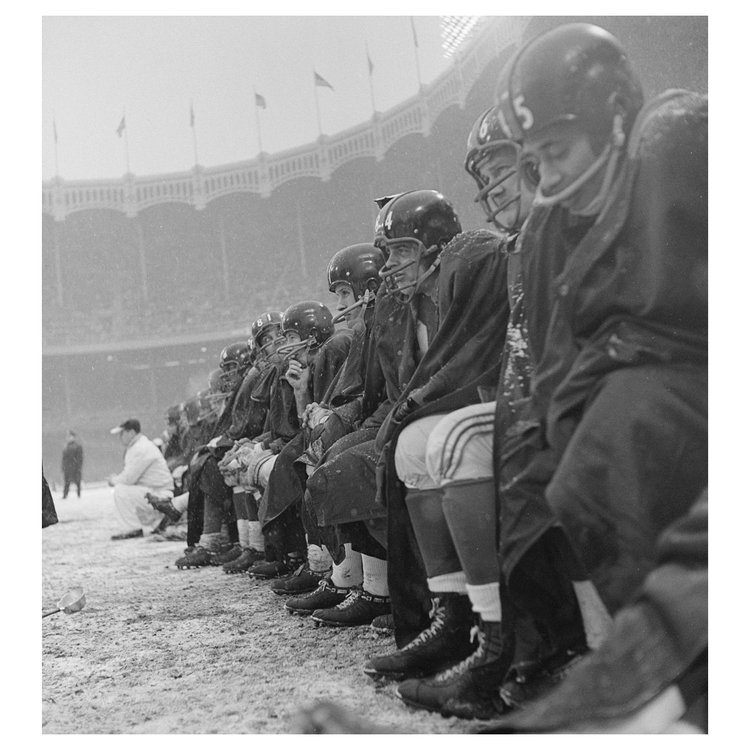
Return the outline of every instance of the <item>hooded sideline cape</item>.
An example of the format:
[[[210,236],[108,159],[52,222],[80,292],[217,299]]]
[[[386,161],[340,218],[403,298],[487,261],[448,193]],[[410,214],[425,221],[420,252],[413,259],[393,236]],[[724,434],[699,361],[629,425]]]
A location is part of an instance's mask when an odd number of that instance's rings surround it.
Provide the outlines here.
[[[524,553],[554,525],[561,523],[574,550],[611,611],[620,608],[655,564],[656,539],[665,526],[687,512],[707,480],[707,99],[694,93],[668,91],[644,107],[631,132],[627,153],[605,207],[569,253],[564,268],[553,284],[554,302],[549,327],[529,325],[532,341],[544,340],[529,411],[504,434],[498,482],[501,520],[500,559],[508,582]],[[554,253],[571,222],[558,207],[537,216],[530,241],[538,244],[538,256]]]

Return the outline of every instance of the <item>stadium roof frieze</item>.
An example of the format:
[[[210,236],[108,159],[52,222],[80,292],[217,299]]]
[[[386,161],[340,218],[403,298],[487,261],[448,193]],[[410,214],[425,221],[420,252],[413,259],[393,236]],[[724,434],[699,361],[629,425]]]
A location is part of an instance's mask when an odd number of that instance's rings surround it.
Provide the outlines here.
[[[282,185],[294,179],[312,176],[326,183],[342,165],[359,158],[370,157],[380,161],[399,140],[413,134],[429,135],[433,125],[442,112],[455,104],[463,109],[467,94],[484,69],[506,47],[519,43],[531,17],[498,17],[491,20],[468,44],[449,69],[431,84],[422,86],[418,94],[383,113],[376,112],[370,120],[330,136],[323,135],[314,142],[273,154],[262,153],[254,159],[211,167],[197,166],[186,172],[140,176],[129,173],[118,179],[82,180],[67,182],[60,177],[42,183],[42,212],[59,221],[76,212],[95,209],[115,210],[133,218],[142,210],[163,203],[183,203],[202,211],[210,201],[232,193],[247,192],[266,198]]]

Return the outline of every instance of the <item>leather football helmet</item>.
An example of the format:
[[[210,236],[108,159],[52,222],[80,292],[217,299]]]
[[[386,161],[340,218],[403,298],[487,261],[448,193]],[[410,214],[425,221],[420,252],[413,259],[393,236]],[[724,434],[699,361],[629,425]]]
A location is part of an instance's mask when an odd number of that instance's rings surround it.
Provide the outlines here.
[[[218,394],[212,393],[208,388],[200,391],[195,395],[198,402],[199,410],[199,419],[204,420],[213,416],[218,413],[221,404],[224,400],[224,394]]]
[[[451,203],[440,193],[434,190],[415,190],[398,195],[381,208],[376,220],[374,245],[383,251],[387,261],[378,273],[385,282],[388,293],[408,300],[417,292],[421,283],[436,270],[439,264],[439,253],[452,238],[461,232],[461,225]],[[390,262],[390,248],[395,241],[413,241],[417,256],[405,263]],[[400,285],[393,280],[394,276],[415,263],[419,265],[432,259],[431,265],[412,282]]]
[[[220,369],[226,373],[235,370],[244,371],[252,362],[251,350],[246,340],[235,342],[224,347],[220,355],[219,364]]]
[[[168,408],[166,414],[166,421],[171,424],[179,424],[181,420],[181,414],[182,412],[181,405],[173,405]]]
[[[378,273],[385,262],[382,251],[371,244],[361,243],[346,247],[336,252],[329,262],[327,272],[329,291],[333,292],[336,284],[345,283],[350,286],[355,296],[359,300],[368,288],[373,295],[380,286],[381,280]]]
[[[464,167],[474,180],[480,189],[474,201],[480,203],[488,221],[504,232],[514,232],[518,230],[520,222],[521,200],[521,180],[524,180],[530,190],[535,190],[539,180],[536,164],[531,160],[523,158],[520,145],[511,139],[511,135],[499,106],[495,105],[482,113],[473,126],[468,138],[467,151]],[[499,151],[506,151],[509,165],[514,161],[516,166],[509,166],[491,178],[487,178],[487,172],[482,170],[483,164]],[[509,221],[501,221],[498,215],[515,206],[515,216]]]
[[[514,140],[521,142],[560,122],[576,123],[588,135],[597,159],[572,184],[552,195],[537,194],[537,204],[552,205],[569,198],[602,169],[606,167],[602,189],[585,213],[594,213],[601,204],[613,177],[616,164],[636,115],[643,105],[642,88],[619,41],[607,31],[592,24],[574,23],[560,26],[533,39],[515,53],[501,74],[496,94],[505,122]]]
[[[283,317],[283,313],[279,311],[267,311],[252,322],[251,329],[250,339],[254,344],[257,351],[257,356],[262,357],[267,356],[269,350],[277,341],[272,341],[261,347],[260,340],[261,336],[274,326],[278,327],[279,334],[275,339],[282,338],[281,329],[281,325]]]
[[[320,302],[314,301],[302,301],[292,305],[284,312],[282,322],[282,331],[286,336],[287,332],[296,331],[300,338],[300,342],[287,344],[277,350],[280,355],[289,356],[304,348],[314,350],[325,342],[335,331],[330,310]]]
[[[214,392],[218,392],[221,390],[223,381],[223,374],[221,368],[216,368],[209,373],[208,380],[208,386],[210,390]]]
[[[189,426],[194,427],[200,422],[201,414],[200,399],[195,396],[184,402],[183,407],[187,420]]]

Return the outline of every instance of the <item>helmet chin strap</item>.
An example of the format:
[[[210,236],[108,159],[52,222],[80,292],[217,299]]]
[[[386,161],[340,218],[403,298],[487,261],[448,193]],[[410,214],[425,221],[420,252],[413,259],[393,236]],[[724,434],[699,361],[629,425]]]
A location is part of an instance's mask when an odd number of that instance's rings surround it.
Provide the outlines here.
[[[365,299],[364,294],[360,299],[340,311],[333,317],[331,322],[335,325],[345,319],[349,313],[360,307],[365,304]]]
[[[398,293],[402,294],[410,292],[407,296],[407,301],[411,300],[411,299],[418,290],[420,285],[431,275],[436,271],[440,264],[440,258],[437,257],[426,271],[425,271],[414,280],[406,284],[399,286],[394,289],[394,293]]]
[[[597,195],[583,208],[573,212],[578,215],[592,216],[599,212],[610,189],[621,152],[626,140],[622,127],[623,123],[622,115],[618,113],[614,115],[611,138],[600,154],[584,172],[565,188],[551,195],[545,196],[541,191],[540,184],[534,199],[534,206],[543,206],[548,207],[556,205],[571,198],[606,165],[606,169]]]
[[[427,249],[421,244],[418,257],[397,269],[399,271],[406,267],[422,261],[422,259],[432,251],[436,252],[436,258],[429,267],[412,281],[399,285],[387,290],[397,301],[407,304],[411,301],[423,282],[436,271],[440,264],[440,255],[439,248],[436,244]]]

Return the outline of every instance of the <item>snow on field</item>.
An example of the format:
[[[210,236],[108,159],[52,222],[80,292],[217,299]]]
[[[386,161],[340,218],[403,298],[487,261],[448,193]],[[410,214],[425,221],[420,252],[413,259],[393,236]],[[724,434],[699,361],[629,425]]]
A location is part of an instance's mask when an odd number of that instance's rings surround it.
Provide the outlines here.
[[[271,593],[268,583],[225,574],[217,567],[180,571],[173,565],[185,546],[179,542],[157,542],[141,539],[113,542],[109,537],[120,530],[109,487],[85,485],[82,498],[54,496],[60,523],[43,530],[42,612],[53,611],[59,598],[70,588],[81,585],[86,590],[86,607],[77,614],[58,613],[42,620],[42,725],[44,734],[89,733],[283,733],[292,731],[299,708],[319,699],[331,700],[388,731],[427,733],[465,733],[476,725],[409,709],[397,697],[394,685],[378,686],[361,672],[367,657],[392,649],[393,638],[376,635],[367,628],[340,629],[317,627],[309,620],[286,613],[283,598]]]

